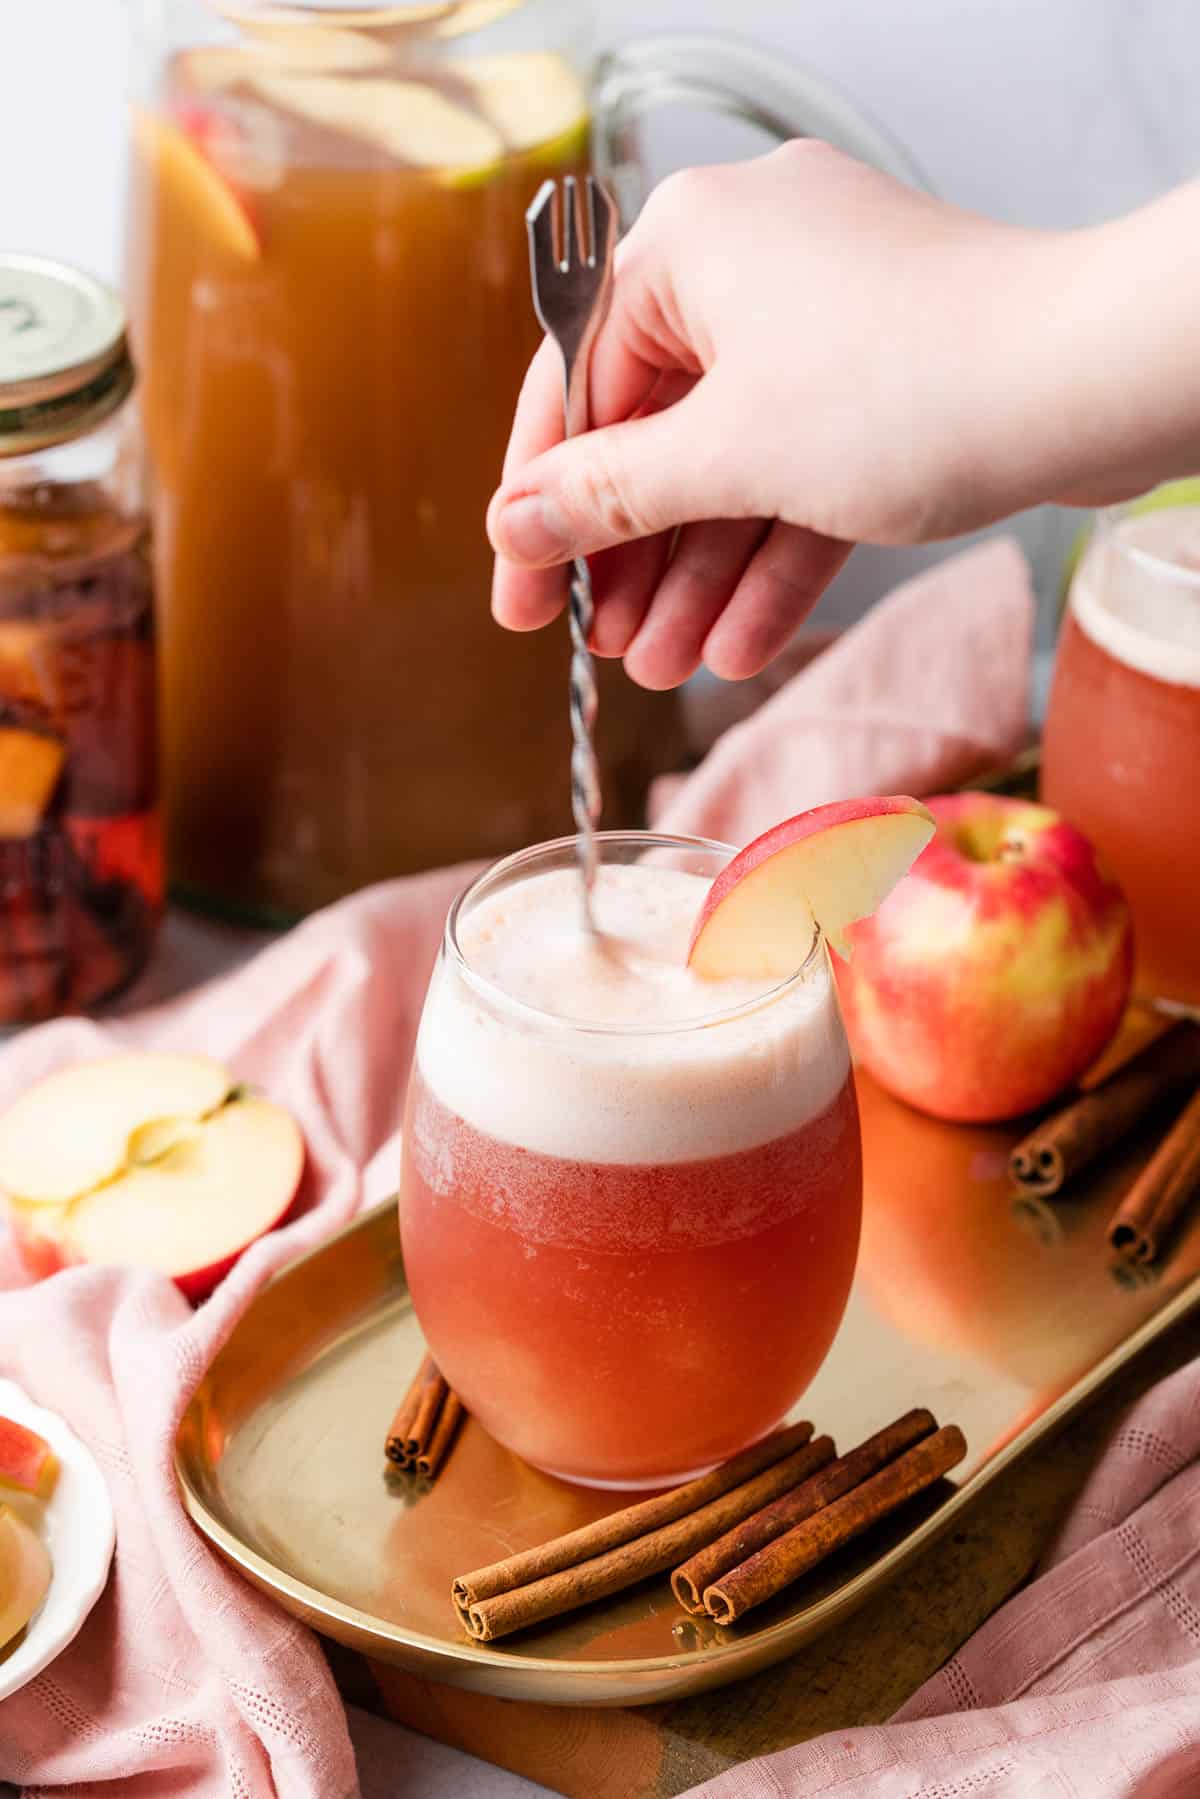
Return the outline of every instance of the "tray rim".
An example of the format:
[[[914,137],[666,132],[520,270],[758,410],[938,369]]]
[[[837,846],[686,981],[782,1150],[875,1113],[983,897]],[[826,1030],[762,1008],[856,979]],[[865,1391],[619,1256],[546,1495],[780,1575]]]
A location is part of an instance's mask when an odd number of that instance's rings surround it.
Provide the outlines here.
[[[513,1655],[465,1640],[457,1644],[387,1620],[336,1599],[281,1568],[229,1529],[211,1510],[194,1484],[179,1438],[198,1397],[194,1394],[176,1432],[173,1462],[183,1509],[213,1546],[257,1586],[320,1631],[323,1620],[336,1640],[373,1639],[383,1660],[389,1648],[407,1650],[431,1659],[452,1685],[477,1685],[498,1696],[567,1705],[580,1703],[579,1695],[558,1697],[536,1691],[540,1677],[552,1685],[569,1672],[573,1684],[592,1680],[609,1687],[623,1679],[633,1683],[629,1691],[588,1700],[593,1705],[650,1704],[724,1683],[779,1660],[848,1613],[892,1579],[937,1538],[1005,1470],[1079,1410],[1117,1373],[1200,1304],[1199,1273],[991,1456],[930,1515],[876,1561],[813,1604],[765,1627],[740,1630],[698,1651],[614,1660]],[[376,1228],[386,1214],[397,1215],[394,1197],[366,1209],[319,1244],[288,1262],[263,1286],[262,1293],[308,1262],[328,1253],[343,1238]],[[645,1683],[652,1689],[639,1695],[636,1683]]]

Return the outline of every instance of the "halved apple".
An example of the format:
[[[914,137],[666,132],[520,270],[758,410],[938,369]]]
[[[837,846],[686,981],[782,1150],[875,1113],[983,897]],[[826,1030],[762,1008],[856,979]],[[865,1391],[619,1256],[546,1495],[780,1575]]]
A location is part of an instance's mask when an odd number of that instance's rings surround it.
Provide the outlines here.
[[[279,1222],[291,1205],[303,1171],[304,1151],[299,1129],[288,1113],[268,1101],[239,1097],[190,1131],[181,1131],[151,1165],[131,1167],[115,1180],[90,1193],[72,1207],[65,1222],[64,1244],[75,1260],[148,1267],[170,1275],[189,1299],[207,1295],[249,1244]]]
[[[190,1299],[204,1298],[248,1245],[280,1221],[291,1207],[304,1169],[304,1143],[296,1123],[285,1110],[265,1100],[246,1096],[226,1069],[203,1058],[146,1054],[120,1056],[78,1065],[37,1084],[0,1117],[0,1176],[16,1243],[30,1271],[42,1277],[72,1263],[87,1262],[148,1267],[169,1274]]]
[[[58,1461],[49,1444],[38,1433],[11,1419],[0,1417],[0,1487],[46,1498],[53,1489],[58,1471]]]
[[[41,1604],[49,1587],[52,1571],[49,1553],[33,1529],[10,1508],[0,1505],[0,1649],[25,1628]]]
[[[896,796],[834,802],[811,810],[773,827],[740,852],[716,878],[701,908],[689,950],[688,964],[705,978],[786,978],[802,964],[816,928],[843,957],[848,955],[845,933],[850,924],[872,913],[911,866],[933,835],[936,824],[929,810],[914,798]]]
[[[131,1139],[147,1125],[166,1119],[201,1121],[224,1105],[236,1084],[228,1070],[204,1057],[143,1053],[102,1058],[63,1069],[30,1087],[0,1117],[0,1190],[27,1204],[67,1205],[123,1172],[131,1158]]]

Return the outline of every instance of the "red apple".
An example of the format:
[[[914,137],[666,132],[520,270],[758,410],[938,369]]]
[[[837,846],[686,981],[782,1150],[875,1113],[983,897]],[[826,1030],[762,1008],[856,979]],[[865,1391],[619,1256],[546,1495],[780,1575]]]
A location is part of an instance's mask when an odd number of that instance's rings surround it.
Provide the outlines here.
[[[58,1473],[58,1462],[49,1444],[38,1433],[11,1419],[0,1417],[0,1487],[23,1492],[43,1498],[48,1497],[53,1488]]]
[[[283,1108],[243,1093],[226,1070],[202,1057],[132,1054],[77,1065],[36,1084],[0,1117],[0,1186],[6,1197],[15,1240],[30,1271],[41,1277],[78,1261],[154,1268],[168,1274],[191,1300],[203,1299],[248,1245],[282,1220],[293,1203],[303,1170],[304,1148],[298,1126]]]
[[[803,964],[818,927],[833,947],[843,952],[847,926],[871,913],[912,864],[933,834],[933,819],[920,802],[901,795],[836,802],[820,806],[773,827],[741,851],[716,878],[702,906],[689,949],[689,966],[708,978],[748,977],[785,979]]]
[[[1085,1070],[1114,1036],[1129,995],[1134,948],[1127,902],[1082,834],[1046,806],[981,792],[936,797],[927,802],[938,826],[933,840],[874,916],[849,930],[852,957],[838,978],[854,1055],[892,1093],[940,1119],[983,1122],[1012,1118],[1047,1102]]]

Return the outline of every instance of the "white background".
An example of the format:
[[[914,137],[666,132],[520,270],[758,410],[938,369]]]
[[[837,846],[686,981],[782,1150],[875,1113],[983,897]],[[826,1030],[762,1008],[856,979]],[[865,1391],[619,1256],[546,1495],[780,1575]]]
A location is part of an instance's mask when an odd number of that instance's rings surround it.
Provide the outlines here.
[[[1087,223],[1129,207],[1200,169],[1200,0],[740,0],[735,9],[727,0],[594,0],[600,44],[660,28],[735,29],[829,76],[898,134],[945,197],[1007,219],[1050,227]],[[61,255],[112,276],[119,268],[126,26],[136,0],[0,0],[0,245]],[[920,557],[910,553],[859,552],[823,610],[826,621],[851,616]],[[1021,523],[1044,592],[1052,589],[1063,544],[1076,521],[1043,513]]]

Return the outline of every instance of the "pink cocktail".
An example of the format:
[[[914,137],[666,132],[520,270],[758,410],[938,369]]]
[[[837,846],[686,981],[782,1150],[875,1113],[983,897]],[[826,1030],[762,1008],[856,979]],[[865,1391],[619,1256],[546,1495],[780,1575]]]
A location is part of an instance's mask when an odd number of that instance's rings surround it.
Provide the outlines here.
[[[1144,998],[1200,1013],[1200,584],[1200,506],[1169,505],[1147,512],[1121,508],[1105,513],[1073,580],[1044,733],[1042,766],[1044,798],[1091,837],[1126,892],[1134,922],[1137,992]]]
[[[595,903],[601,936],[585,933],[570,841],[523,852],[486,873],[453,909],[423,1016],[409,1096],[400,1204],[407,1279],[432,1353],[469,1408],[491,1433],[535,1465],[575,1481],[626,1486],[665,1484],[726,1458],[774,1426],[802,1394],[828,1351],[848,1297],[858,1245],[862,1185],[858,1120],[848,1054],[824,944],[815,939],[801,968],[788,981],[702,980],[685,966],[689,935],[709,883],[732,853],[719,846],[633,834],[604,838]]]

